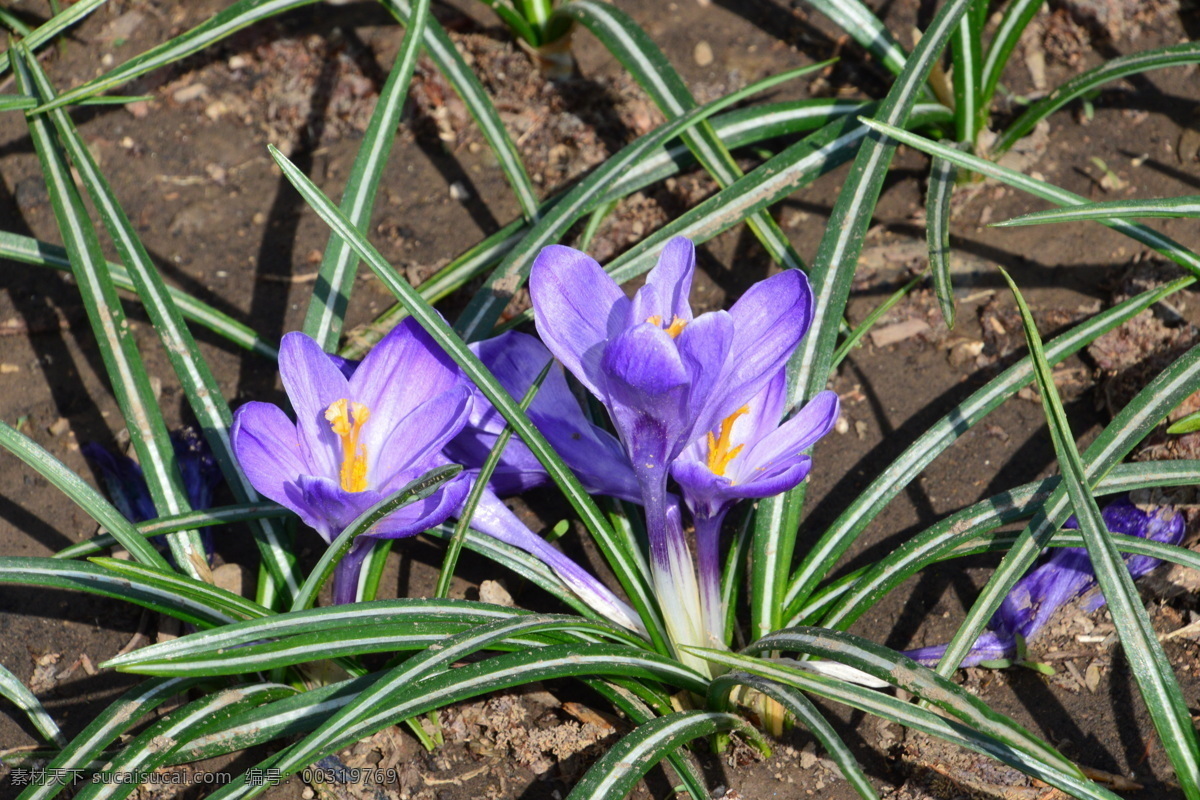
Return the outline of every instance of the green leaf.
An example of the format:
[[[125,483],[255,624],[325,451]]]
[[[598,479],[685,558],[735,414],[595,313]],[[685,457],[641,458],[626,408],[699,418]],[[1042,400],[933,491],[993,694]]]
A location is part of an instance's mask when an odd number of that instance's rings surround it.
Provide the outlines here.
[[[173,592],[181,599],[189,599],[212,610],[221,616],[220,622],[263,617],[271,614],[269,609],[220,587],[177,573],[115,558],[95,557],[89,561],[127,579],[139,581],[142,586],[159,588],[166,592]],[[66,565],[63,561],[51,560],[55,563]]]
[[[1089,203],[1086,199],[1060,188],[995,164],[989,161],[941,145],[888,124],[873,120],[863,119],[865,124],[921,151],[944,158],[962,168],[966,168],[1062,206],[1079,206]],[[1195,274],[1200,275],[1200,257],[1181,244],[1158,232],[1136,223],[1132,223],[1118,217],[1102,220],[1103,224],[1153,249]]]
[[[101,758],[104,750],[138,721],[142,716],[173,696],[184,692],[196,682],[192,679],[180,678],[165,679],[151,678],[142,682],[124,694],[102,712],[78,735],[42,768],[46,775],[60,774],[55,770],[64,770],[66,775],[73,775],[73,770],[84,769],[95,759]],[[64,781],[51,780],[29,786],[19,795],[18,800],[49,800],[74,782],[68,778]]]
[[[343,192],[341,211],[364,235],[370,222],[375,197],[400,121],[401,113],[429,16],[430,0],[417,0],[409,16],[404,38],[392,68],[378,98]],[[326,351],[335,352],[357,272],[358,260],[342,239],[331,235],[323,257],[302,329]]]
[[[951,43],[951,50],[953,69],[953,89],[955,101],[956,136],[958,142],[968,145],[973,144],[978,134],[981,116],[981,90],[983,68],[982,37],[983,26],[986,16],[987,0],[973,0],[972,10],[961,17]],[[980,9],[984,11],[983,15],[976,12]]]
[[[804,562],[794,575],[785,597],[788,619],[794,618],[800,605],[858,536],[896,495],[963,434],[1033,379],[1031,361],[1026,357],[1007,369],[950,411],[916,439],[863,490],[811,547]],[[1126,300],[1067,331],[1049,343],[1046,352],[1051,363],[1057,363],[1162,299],[1192,284],[1196,279],[1189,276]]]
[[[773,681],[862,710],[914,730],[938,737],[1000,761],[1068,792],[1074,797],[1119,800],[1118,796],[1082,777],[1073,765],[1061,769],[1014,748],[1010,743],[987,734],[977,728],[875,690],[812,673],[802,669],[784,666],[774,661],[738,654],[692,648],[711,661],[765,677]]]
[[[1191,433],[1200,430],[1200,412],[1195,412],[1182,418],[1168,427],[1167,432],[1170,434],[1182,434]]]
[[[184,514],[161,517],[136,525],[137,533],[145,538],[178,531],[195,529],[269,517],[280,517],[293,513],[268,500],[262,503],[242,504],[189,512]],[[101,552],[120,544],[112,534],[100,534],[89,539],[67,547],[54,554],[54,558],[61,559],[77,558]]]
[[[788,408],[797,406],[825,388],[836,349],[836,341],[859,255],[895,146],[884,139],[868,136],[863,142],[839,195],[809,274],[814,296],[814,315],[809,333],[791,358],[788,368]],[[786,494],[759,502],[754,540],[751,604],[752,628],[756,636],[777,629],[782,621],[786,586],[798,532],[804,485]],[[926,78],[969,5],[970,0],[953,0],[943,5],[908,58],[904,68],[874,116],[896,125],[905,125]]]
[[[118,510],[95,490],[43,448],[0,420],[0,446],[9,451],[35,470],[63,493],[86,513],[109,531],[132,556],[142,563],[168,569],[169,565],[153,546],[149,544]]]
[[[588,771],[568,795],[568,800],[599,800],[624,797],[630,793],[637,782],[654,766],[680,746],[694,739],[726,731],[737,731],[756,743],[761,743],[761,734],[735,714],[707,711],[683,711],[643,723],[609,747],[607,751]]]
[[[731,691],[737,686],[746,686],[776,701],[792,714],[797,723],[809,730],[817,739],[838,766],[844,778],[864,800],[877,800],[879,796],[863,772],[853,752],[817,708],[805,695],[793,688],[757,675],[744,672],[733,672],[717,677],[711,682],[707,697],[709,707],[718,710],[726,710]]]
[[[1028,24],[1043,5],[1044,0],[1012,0],[1005,7],[998,27],[986,52],[981,77],[980,108],[981,114],[986,114],[991,103],[1001,76],[1011,54]],[[980,122],[986,122],[986,117],[982,117]]]
[[[56,14],[36,29],[23,38],[22,43],[29,51],[34,51],[52,40],[104,4],[108,0],[82,0]],[[11,66],[10,57],[10,51],[0,52],[0,72],[7,70]]]
[[[241,611],[227,613],[230,607],[213,606],[211,597],[199,597],[194,591],[180,596],[177,586],[159,577],[170,573],[163,571],[149,571],[152,578],[132,573],[120,575],[96,564],[35,557],[0,557],[0,583],[42,586],[86,592],[130,602],[202,627],[232,622],[245,616]],[[191,580],[178,575],[171,575],[178,582]],[[271,613],[264,608],[259,615]],[[209,586],[215,593],[221,591]],[[195,585],[203,582],[191,581]]]
[[[1090,481],[1078,451],[1031,313],[1021,293],[1006,271],[1000,270],[1017,301],[1060,468],[1091,563],[1139,689],[1181,786],[1187,798],[1200,798],[1200,746],[1188,706],[1128,570],[1109,533],[1089,487]]]
[[[952,163],[936,157],[931,160],[930,173],[926,201],[926,236],[934,287],[942,313],[948,328],[954,328],[955,308],[951,275],[949,233],[951,195],[957,178],[957,168]]]
[[[34,694],[14,675],[4,666],[0,664],[0,696],[6,698],[25,714],[35,728],[46,740],[62,746],[66,745],[67,741],[55,722]]]
[[[906,64],[906,56],[903,48],[871,10],[858,0],[806,0],[809,4],[827,16],[850,36],[862,47],[874,56],[894,75],[901,75]]]
[[[1087,203],[1066,209],[1054,209],[1026,214],[992,224],[992,228],[1088,220],[1103,220],[1109,218],[1157,218],[1200,217],[1200,194],[1167,198],[1139,200],[1122,200]]]
[[[190,510],[168,433],[131,330],[125,318],[116,291],[105,270],[99,242],[49,120],[43,115],[26,112],[26,120],[39,161],[55,217],[73,268],[73,273],[106,371],[129,433],[156,510],[172,514]],[[168,541],[177,564],[191,575],[211,577],[200,536],[194,532],[170,535]],[[13,49],[17,56],[13,63],[19,89],[26,94],[47,97],[43,89],[35,85],[36,61],[19,43]]]
[[[1082,96],[1105,83],[1131,75],[1162,68],[1187,65],[1200,61],[1200,42],[1185,42],[1181,44],[1110,59],[1100,66],[1071,79],[1031,106],[1007,128],[995,142],[992,149],[994,156],[1005,152],[1030,131],[1043,119],[1072,100]]]
[[[244,503],[257,503],[261,499],[236,462],[229,438],[231,413],[219,386],[170,296],[165,283],[81,136],[64,110],[56,109],[47,114],[99,213],[127,268],[137,293],[164,348],[215,459],[236,499]],[[264,517],[257,526],[256,539],[264,561],[275,578],[291,597],[299,589],[292,554],[284,547],[282,531],[274,521]],[[195,578],[208,576],[207,555],[196,531],[186,529],[175,537],[189,543],[194,556],[203,565],[188,570]],[[35,61],[29,65],[32,78],[41,97],[54,97],[54,90]],[[106,273],[107,262],[101,259],[96,263],[98,279],[106,285],[105,296],[117,297]],[[157,507],[173,517],[190,510],[185,497],[164,509],[160,503]],[[159,460],[175,457],[168,439],[167,452],[160,454]],[[113,323],[119,328],[123,319],[114,315]],[[141,368],[138,359],[130,361],[132,368]],[[142,392],[151,392],[148,383]],[[176,551],[177,562],[184,563]]]

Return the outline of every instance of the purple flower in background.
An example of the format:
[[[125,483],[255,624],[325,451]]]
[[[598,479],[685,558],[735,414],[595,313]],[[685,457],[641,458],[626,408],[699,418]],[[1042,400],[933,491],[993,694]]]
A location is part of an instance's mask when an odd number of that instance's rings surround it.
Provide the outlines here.
[[[781,369],[755,397],[721,421],[719,427],[692,442],[671,465],[671,473],[681,487],[683,497],[694,518],[701,592],[707,630],[714,647],[723,646],[724,614],[720,594],[720,561],[719,536],[723,519],[730,508],[741,499],[769,497],[792,489],[806,478],[813,462],[804,452],[832,429],[840,413],[837,393],[823,390],[786,422],[781,422],[786,407],[786,372]]]
[[[400,323],[380,341],[357,367],[323,352],[314,340],[301,333],[288,333],[280,343],[280,374],[297,418],[293,423],[279,407],[264,402],[249,402],[236,411],[231,436],[234,452],[251,483],[259,492],[293,511],[330,543],[360,514],[431,469],[448,463],[440,451],[466,424],[472,395],[456,366],[411,317]],[[364,534],[338,566],[334,584],[335,604],[354,601],[360,569],[372,537],[393,538],[410,536],[444,521],[460,506],[469,484],[459,475],[429,497],[398,509]]]
[[[973,666],[985,661],[1012,658],[1018,655],[1017,636],[1029,641],[1047,624],[1059,608],[1097,585],[1086,548],[1055,548],[1046,562],[1032,570],[1014,586],[989,623],[992,630],[981,634],[960,666]],[[1167,508],[1149,510],[1134,504],[1126,495],[1110,503],[1102,512],[1102,517],[1109,531],[1176,545],[1182,540],[1185,530],[1185,517]],[[1132,578],[1137,579],[1154,569],[1160,562],[1151,556],[1135,555],[1124,557]],[[906,652],[915,661],[931,666],[936,665],[945,651],[946,645],[936,645]],[[1103,596],[1098,593],[1084,604],[1085,610],[1091,611],[1104,605]],[[1063,527],[1077,529],[1077,521],[1072,516]]]
[[[606,495],[641,503],[641,495],[629,460],[618,440],[586,418],[560,367],[556,365],[549,372],[528,410],[528,416],[590,493]],[[509,332],[469,346],[510,395],[520,400],[553,356],[537,338],[517,332]],[[477,388],[466,428],[446,447],[446,453],[452,460],[471,468],[481,466],[506,426],[505,420]],[[525,444],[514,437],[508,444],[489,483],[498,495],[514,494],[548,483],[548,473]]]
[[[115,454],[97,443],[89,442],[81,446],[82,452],[98,470],[113,503],[126,518],[135,523],[147,521],[158,516],[141,468],[133,459],[121,454]],[[208,446],[196,431],[189,427],[173,432],[170,436],[188,500],[193,509],[206,509],[212,506],[213,492],[223,478]],[[211,530],[207,528],[200,530],[206,546],[211,555]]]
[[[755,284],[728,310],[694,316],[688,300],[695,267],[694,247],[688,239],[674,238],[664,247],[658,262],[632,300],[587,254],[564,246],[543,248],[531,268],[530,289],[538,333],[554,356],[606,406],[636,474],[644,505],[656,591],[670,634],[676,643],[707,645],[694,570],[675,506],[667,494],[668,467],[684,448],[749,402],[780,369],[808,328],[812,317],[812,294],[804,274],[792,269]]]

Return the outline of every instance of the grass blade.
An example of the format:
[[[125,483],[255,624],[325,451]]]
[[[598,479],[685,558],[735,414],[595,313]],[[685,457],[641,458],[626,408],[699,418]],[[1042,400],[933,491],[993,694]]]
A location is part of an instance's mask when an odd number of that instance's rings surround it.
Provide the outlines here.
[[[985,116],[990,106],[1003,71],[1024,30],[1043,5],[1044,0],[1011,0],[1004,9],[1001,21],[992,39],[985,56],[981,75],[982,89],[980,93],[980,110]],[[986,122],[986,117],[982,117],[981,123]]]
[[[155,507],[160,513],[177,514],[190,509],[168,432],[135,342],[114,287],[105,270],[98,237],[85,208],[50,123],[45,116],[26,112],[26,121],[41,166],[55,217],[73,268],[73,273],[108,377],[129,433]],[[206,555],[197,532],[173,534],[167,538],[177,566],[192,575],[212,580]],[[16,58],[13,63],[19,89],[29,95],[48,96],[35,83],[36,63],[20,44],[13,46]]]
[[[35,728],[45,739],[62,747],[68,744],[65,736],[34,694],[14,675],[4,666],[0,664],[0,696],[7,698],[23,712]]]
[[[185,678],[160,679],[152,678],[144,681],[123,695],[100,714],[77,736],[46,764],[43,770],[46,775],[64,774],[55,771],[62,770],[69,776],[77,769],[84,769],[93,759],[100,758],[105,748],[124,733],[144,715],[174,695],[184,692],[196,682]],[[58,794],[69,785],[68,781],[49,780],[29,787],[19,795],[18,800],[48,800]]]
[[[758,745],[760,750],[767,749],[759,733],[739,716],[729,713],[706,711],[683,711],[643,723],[616,743],[592,766],[570,793],[567,800],[598,800],[624,797],[630,793],[637,782],[654,766],[682,745],[694,739],[722,732],[737,731]]]
[[[160,517],[137,525],[136,529],[139,535],[149,537],[178,531],[195,529],[269,517],[281,517],[291,513],[277,504],[268,501],[264,503],[243,504],[189,512],[181,515]],[[120,544],[111,534],[100,534],[89,539],[67,547],[54,554],[55,559],[71,559],[95,554]]]
[[[862,47],[874,56],[894,75],[901,75],[906,63],[906,56],[903,48],[871,10],[858,0],[807,0],[808,4],[822,12],[849,35]]]
[[[364,234],[370,222],[375,196],[394,141],[405,99],[429,16],[430,0],[417,0],[411,11],[402,44],[391,71],[378,97],[343,193],[341,208],[346,217]],[[326,247],[302,329],[328,353],[336,350],[357,271],[358,260],[342,239],[332,235]]]
[[[1000,269],[1017,301],[1060,468],[1092,566],[1144,701],[1186,796],[1192,800],[1200,797],[1200,746],[1187,704],[1124,561],[1114,545],[1089,486],[1090,481],[1079,454],[1031,313],[1020,291],[1006,272]]]
[[[814,294],[813,325],[789,363],[789,388],[788,407],[795,407],[824,389],[832,366],[837,337],[863,240],[896,146],[870,135],[862,144],[836,202],[809,275]],[[803,496],[803,485],[787,493],[761,502],[758,507],[752,559],[757,566],[752,574],[751,589],[752,630],[759,634],[780,628],[783,615],[783,600],[794,551]],[[875,116],[897,125],[905,125],[926,78],[971,0],[951,0],[940,9],[906,62],[905,66]]]
[[[730,692],[737,686],[746,686],[776,701],[792,714],[797,723],[809,730],[817,739],[838,766],[844,778],[864,800],[878,800],[879,796],[865,775],[853,752],[810,700],[805,695],[793,688],[759,676],[744,672],[733,672],[717,677],[711,682],[707,697],[707,706],[719,710],[727,709]]]
[[[81,20],[104,4],[108,0],[80,0],[80,1],[58,13],[23,38],[23,45],[32,52],[54,39],[61,33]],[[11,67],[11,51],[0,52],[0,74]]]
[[[972,9],[961,17],[951,43],[953,70],[953,89],[955,101],[956,135],[958,142],[970,145],[974,143],[978,132],[981,112],[980,104],[981,100],[980,92],[983,67],[982,42],[982,30],[985,17],[975,12],[981,8],[986,12],[987,0],[975,0]]]
[[[1025,358],[1007,369],[950,411],[920,436],[873,480],[821,536],[813,546],[801,568],[795,573],[785,596],[788,618],[794,618],[798,608],[856,538],[885,506],[927,466],[959,437],[1007,399],[1033,380],[1031,361]],[[1045,354],[1052,363],[1057,363],[1162,299],[1194,283],[1196,279],[1189,276],[1128,299],[1069,330],[1050,342]]]
[[[261,503],[261,498],[240,469],[232,452],[229,436],[231,413],[220,387],[199,350],[179,311],[172,301],[166,285],[83,139],[63,109],[55,109],[48,114],[64,147],[128,269],[128,273],[177,376],[213,455],[237,501],[244,503]],[[275,581],[282,586],[289,597],[296,593],[298,585],[293,556],[284,544],[283,531],[273,519],[262,518],[256,527],[256,541],[263,559]],[[33,81],[42,97],[54,97],[54,91],[41,67],[34,62],[29,65]],[[203,563],[203,569],[189,570],[193,576],[204,577],[207,572],[207,558],[197,533],[184,528],[185,535],[199,547],[196,553]],[[165,513],[174,517],[191,509],[185,504],[183,508],[168,508]],[[100,260],[98,273],[104,277],[106,262]]]
[[[949,235],[950,209],[950,200],[957,177],[957,167],[951,162],[935,157],[931,162],[926,202],[926,235],[934,287],[942,313],[948,328],[954,328],[955,308],[951,275]]]
[[[992,224],[992,227],[1004,227],[1113,218],[1172,218],[1200,216],[1200,195],[1156,199],[1104,201],[1085,204],[1066,209],[1053,209],[1025,214]]]
[[[1200,61],[1200,42],[1186,42],[1181,44],[1110,59],[1100,66],[1071,79],[1031,106],[1007,128],[995,142],[992,149],[994,155],[1002,154],[1035,127],[1037,123],[1067,103],[1110,81],[1138,73],[1175,66],[1183,66]]]
[[[461,472],[463,467],[456,465],[448,465],[433,469],[403,487],[366,510],[345,528],[324,552],[297,593],[291,608],[293,612],[311,607],[315,602],[321,588],[333,572],[338,562],[348,553],[356,538],[367,533],[377,523],[396,510],[430,496],[446,482]]]

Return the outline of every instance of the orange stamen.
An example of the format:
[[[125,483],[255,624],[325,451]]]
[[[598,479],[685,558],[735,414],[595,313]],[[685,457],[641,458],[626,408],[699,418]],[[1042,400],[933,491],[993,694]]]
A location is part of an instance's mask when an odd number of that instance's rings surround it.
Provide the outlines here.
[[[707,435],[708,451],[707,466],[715,475],[723,477],[729,464],[744,448],[744,443],[731,447],[731,438],[733,425],[738,418],[749,411],[748,404],[738,409],[723,420],[720,425],[716,437],[711,431]]]
[[[682,318],[678,316],[674,316],[672,322],[665,330],[673,339],[678,337],[688,323]],[[659,315],[651,315],[646,321],[662,328],[663,318]]]
[[[367,460],[365,447],[358,442],[362,427],[370,417],[370,410],[363,404],[342,398],[330,404],[325,413],[325,419],[331,423],[332,430],[342,441],[343,456],[340,472],[340,481],[342,489],[348,492],[360,492],[366,489]]]

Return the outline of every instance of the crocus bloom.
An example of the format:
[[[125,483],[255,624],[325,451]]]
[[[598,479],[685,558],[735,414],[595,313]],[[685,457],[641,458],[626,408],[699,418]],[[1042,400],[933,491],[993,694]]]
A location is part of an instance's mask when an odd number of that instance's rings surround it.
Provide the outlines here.
[[[806,331],[812,317],[812,294],[804,274],[792,269],[755,284],[731,309],[694,316],[688,300],[695,264],[694,248],[689,240],[677,237],[667,244],[643,286],[630,300],[594,259],[579,251],[558,245],[544,248],[531,267],[530,286],[537,330],[548,348],[608,409],[636,474],[644,503],[656,591],[672,638],[682,644],[706,644],[693,569],[676,511],[672,512],[667,491],[667,467],[691,441],[719,427],[719,423],[748,402],[778,372]]]
[[[609,433],[587,420],[559,365],[555,365],[547,375],[527,412],[530,419],[590,493],[606,495],[641,503],[641,496],[631,465],[619,441]],[[539,340],[527,334],[511,331],[489,340],[473,343],[469,346],[511,396],[520,401],[553,356]],[[451,459],[470,468],[481,466],[506,426],[505,420],[477,388],[467,425],[445,450]],[[489,484],[499,496],[514,494],[548,483],[548,473],[525,444],[516,436],[508,443]]]
[[[279,362],[282,381],[297,417],[295,423],[276,405],[251,401],[236,411],[231,436],[234,452],[251,483],[262,494],[295,512],[330,544],[358,515],[431,469],[448,463],[440,451],[465,425],[472,395],[456,365],[445,355],[411,317],[400,323],[380,341],[357,367],[324,353],[314,340],[299,332],[282,337]],[[339,604],[355,600],[360,569],[372,537],[393,538],[409,536],[445,521],[460,505],[470,484],[459,475],[427,498],[404,506],[374,525],[339,563],[334,582],[334,601]]]
[[[1032,570],[1015,585],[990,621],[991,630],[980,635],[960,666],[974,666],[984,661],[1013,658],[1018,654],[1017,635],[1029,641],[1047,624],[1059,608],[1095,586],[1096,580],[1086,548],[1056,548],[1045,563]],[[1102,517],[1109,531],[1177,545],[1185,533],[1185,521],[1182,515],[1168,508],[1144,510],[1124,495],[1103,508]],[[1125,556],[1126,565],[1135,580],[1158,566],[1160,560],[1144,555]],[[910,651],[906,654],[923,664],[935,665],[945,652],[945,644]],[[1103,596],[1098,593],[1083,605],[1090,612],[1104,604]],[[1076,528],[1078,523],[1072,516],[1063,527]]]
[[[133,459],[121,454],[115,454],[97,443],[89,442],[81,446],[82,452],[97,468],[113,503],[126,518],[135,523],[146,521],[158,516],[141,468]],[[193,428],[184,428],[171,433],[171,440],[187,497],[192,508],[197,510],[211,508],[213,492],[222,479],[221,473],[207,445]],[[206,528],[200,531],[206,546],[211,551],[210,530]]]
[[[699,575],[706,628],[714,648],[724,646],[724,611],[720,595],[719,535],[723,519],[730,508],[740,499],[769,497],[790,490],[804,480],[811,468],[811,458],[804,452],[832,429],[840,411],[836,392],[822,391],[787,421],[780,424],[786,407],[786,372],[781,369],[755,397],[721,421],[719,427],[691,443],[673,463],[670,471],[680,486],[695,523]]]

